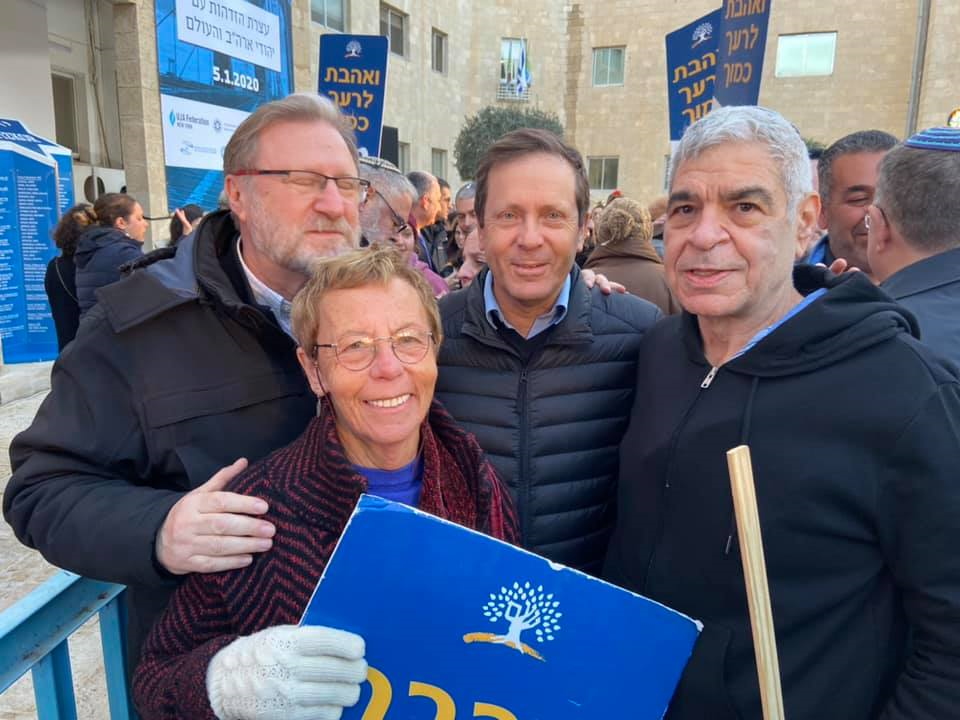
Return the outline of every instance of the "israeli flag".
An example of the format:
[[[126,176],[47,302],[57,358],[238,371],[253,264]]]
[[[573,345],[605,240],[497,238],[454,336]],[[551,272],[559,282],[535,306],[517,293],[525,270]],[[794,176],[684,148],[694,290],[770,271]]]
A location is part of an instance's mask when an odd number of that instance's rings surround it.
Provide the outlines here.
[[[520,58],[516,74],[516,93],[518,97],[522,97],[528,90],[532,82],[532,76],[527,67],[526,52],[526,42],[522,40]]]

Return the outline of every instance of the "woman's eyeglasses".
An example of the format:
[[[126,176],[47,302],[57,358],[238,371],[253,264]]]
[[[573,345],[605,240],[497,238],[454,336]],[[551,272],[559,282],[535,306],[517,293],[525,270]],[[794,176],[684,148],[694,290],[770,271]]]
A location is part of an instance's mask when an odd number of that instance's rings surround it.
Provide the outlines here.
[[[314,358],[319,348],[334,349],[337,362],[347,370],[360,371],[367,369],[375,360],[378,342],[388,341],[397,360],[405,364],[414,364],[424,359],[433,340],[433,333],[425,331],[407,330],[391,336],[352,339],[341,343],[318,343],[313,346]]]

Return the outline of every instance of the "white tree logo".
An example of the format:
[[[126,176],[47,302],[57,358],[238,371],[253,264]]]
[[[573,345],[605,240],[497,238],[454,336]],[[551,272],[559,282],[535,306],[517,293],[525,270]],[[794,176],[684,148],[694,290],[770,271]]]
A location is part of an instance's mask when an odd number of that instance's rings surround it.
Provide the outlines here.
[[[470,633],[464,636],[465,643],[482,642],[502,644],[515,649],[524,654],[543,660],[539,653],[521,640],[521,634],[528,630],[535,630],[536,642],[541,644],[553,640],[561,628],[560,621],[562,614],[559,610],[560,602],[554,599],[553,593],[546,593],[542,585],[532,586],[530,582],[526,582],[522,585],[518,582],[514,582],[511,588],[501,587],[498,593],[490,593],[489,599],[483,606],[483,614],[492,624],[505,620],[509,623],[506,634],[500,635],[492,633]]]
[[[692,44],[691,48],[695,48],[699,45],[711,39],[713,32],[712,23],[706,22],[697,26],[694,31],[692,37]]]

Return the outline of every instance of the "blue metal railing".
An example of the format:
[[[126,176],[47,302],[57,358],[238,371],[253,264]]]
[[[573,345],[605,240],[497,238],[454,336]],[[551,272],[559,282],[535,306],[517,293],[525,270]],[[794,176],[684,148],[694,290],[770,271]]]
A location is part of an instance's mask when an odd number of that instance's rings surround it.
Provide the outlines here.
[[[38,720],[76,720],[77,714],[68,649],[68,637],[98,612],[109,706],[111,720],[135,720],[136,716],[128,693],[125,644],[126,615],[123,603],[124,586],[89,579],[61,570],[36,590],[0,614],[0,694],[29,670],[32,670]]]

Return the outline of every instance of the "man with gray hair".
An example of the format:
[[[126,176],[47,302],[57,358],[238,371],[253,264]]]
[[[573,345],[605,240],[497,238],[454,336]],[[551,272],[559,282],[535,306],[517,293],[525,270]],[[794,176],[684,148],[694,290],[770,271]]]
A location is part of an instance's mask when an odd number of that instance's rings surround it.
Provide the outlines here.
[[[756,107],[718,108],[686,130],[672,163],[665,241],[667,281],[686,312],[663,320],[644,337],[638,357],[638,393],[621,447],[617,523],[605,563],[604,577],[705,623],[667,716],[672,720],[760,718],[761,704],[748,607],[725,453],[738,445],[750,446],[778,649],[785,714],[791,720],[827,718],[909,720],[951,718],[960,704],[960,523],[960,485],[960,380],[916,340],[913,319],[860,272],[834,276],[824,267],[794,264],[819,210],[804,143],[795,128],[776,112]]]
[[[30,427],[15,438],[10,450],[13,474],[3,498],[4,515],[21,541],[37,549],[54,565],[88,576],[128,585],[130,663],[138,660],[140,643],[184,574],[195,572],[219,572],[250,565],[255,554],[270,550],[275,527],[263,517],[270,509],[264,500],[223,491],[228,482],[246,466],[298,437],[315,413],[316,401],[296,358],[290,322],[291,299],[306,282],[317,259],[355,248],[358,240],[358,212],[368,184],[358,176],[355,136],[336,107],[328,99],[303,93],[263,105],[239,125],[224,151],[225,188],[230,208],[207,216],[171,259],[160,260],[103,289],[77,337],[52,368],[51,390]]]
[[[454,209],[462,216],[461,225],[465,237],[470,233],[477,224],[477,216],[475,210],[476,182],[471,181],[464,184],[457,192],[454,201]]]
[[[889,152],[881,164],[875,199],[867,211],[868,241],[867,250],[871,268],[883,289],[916,315],[923,342],[960,366],[960,129],[945,127],[930,129],[916,134]]]
[[[416,196],[411,212],[419,232],[418,243],[419,253],[432,270],[437,270],[446,263],[446,234],[442,224],[437,225],[441,213],[442,201],[441,189],[436,177],[428,173],[420,171],[409,172],[407,178],[416,190]]]
[[[852,133],[836,141],[820,154],[818,162],[819,192],[821,207],[818,226],[827,230],[827,234],[813,247],[808,256],[808,262],[829,265],[839,258],[869,274],[870,268],[866,252],[866,229],[864,221],[866,209],[872,201],[877,180],[878,166],[883,157],[897,142],[897,138],[881,130],[865,130]]]
[[[365,157],[360,159],[360,176],[371,184],[366,199],[360,209],[360,218],[362,242],[372,245],[388,243],[394,245],[425,278],[438,298],[449,291],[446,281],[434,272],[416,254],[413,228],[406,220],[417,197],[417,191],[407,178],[390,162],[379,158]]]

